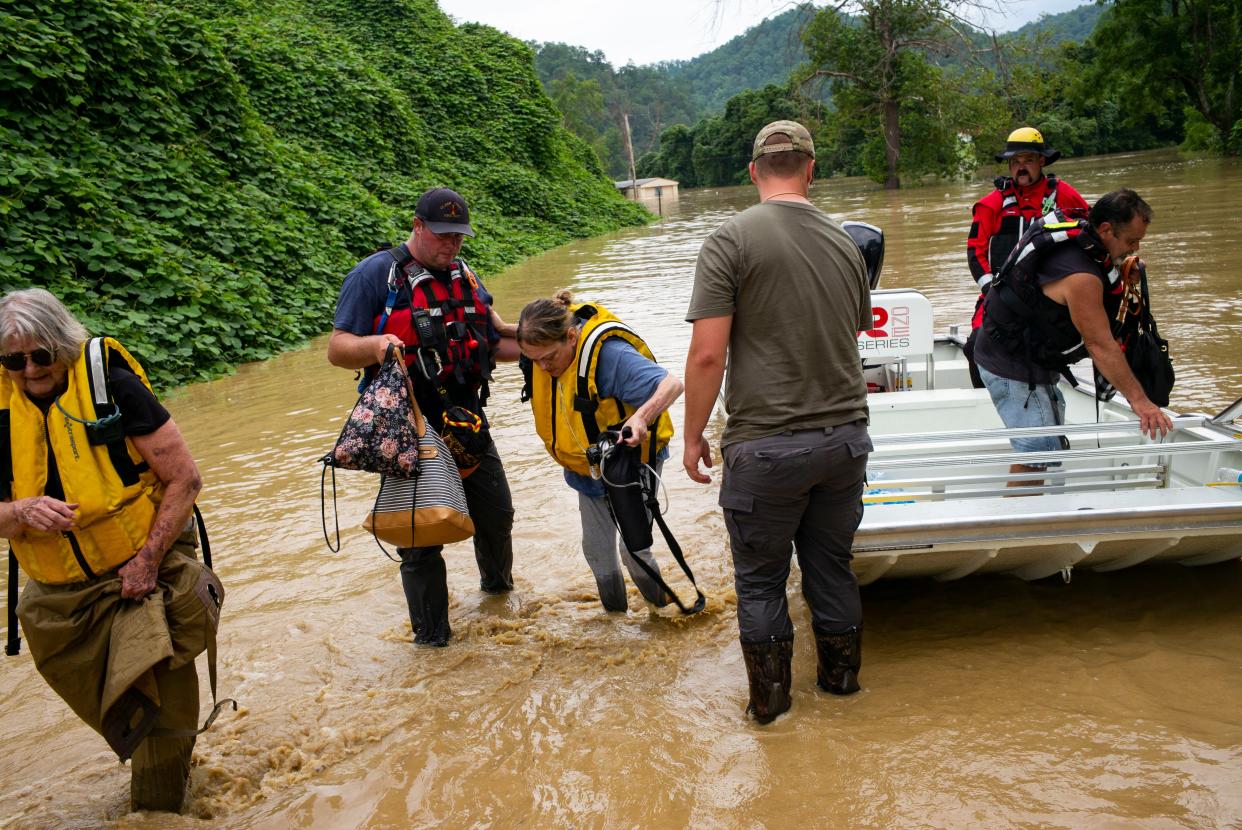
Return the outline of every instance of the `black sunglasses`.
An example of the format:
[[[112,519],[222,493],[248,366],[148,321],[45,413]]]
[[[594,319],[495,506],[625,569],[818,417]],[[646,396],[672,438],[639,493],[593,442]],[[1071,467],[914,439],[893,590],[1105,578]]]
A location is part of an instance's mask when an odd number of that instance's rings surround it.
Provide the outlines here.
[[[52,365],[55,359],[55,351],[43,348],[39,348],[27,353],[13,353],[0,355],[0,363],[4,368],[14,372],[19,372],[25,369],[28,357],[36,366],[47,367]]]

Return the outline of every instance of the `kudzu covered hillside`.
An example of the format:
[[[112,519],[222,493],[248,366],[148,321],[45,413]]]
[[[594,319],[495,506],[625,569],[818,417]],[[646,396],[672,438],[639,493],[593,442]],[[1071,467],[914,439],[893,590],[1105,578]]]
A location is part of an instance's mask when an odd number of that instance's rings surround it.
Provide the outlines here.
[[[66,301],[92,332],[115,335],[139,355],[163,386],[224,374],[240,363],[266,357],[328,330],[339,284],[350,266],[378,244],[404,239],[417,195],[430,186],[451,186],[470,200],[476,237],[463,253],[483,274],[565,241],[647,221],[645,210],[619,197],[588,146],[560,126],[560,115],[538,85],[530,47],[487,26],[456,26],[429,0],[13,0],[0,9],[0,290],[42,285]]]

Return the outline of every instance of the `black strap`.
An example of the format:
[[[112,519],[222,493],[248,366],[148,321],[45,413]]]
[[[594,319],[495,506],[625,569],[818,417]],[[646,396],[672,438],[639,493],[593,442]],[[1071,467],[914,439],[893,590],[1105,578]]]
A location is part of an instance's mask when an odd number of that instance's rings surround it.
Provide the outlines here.
[[[8,631],[4,654],[11,656],[19,654],[21,641],[16,613],[16,607],[18,599],[18,563],[10,548],[8,555],[7,603],[7,617]],[[0,410],[0,495],[6,500],[11,497],[12,470],[10,413],[8,409]]]
[[[523,379],[523,383],[520,394],[520,403],[527,403],[531,398],[533,393],[532,389],[533,377],[533,361],[523,353],[519,358],[518,363]]]
[[[207,647],[209,680],[213,704],[213,708],[201,727],[197,729],[184,729],[154,728],[148,733],[148,737],[191,737],[201,734],[211,727],[226,705],[231,704],[233,711],[237,711],[238,705],[235,699],[229,698],[217,701],[217,656],[216,637],[214,631],[208,639]]]
[[[388,249],[388,252],[394,261],[399,270],[403,270],[413,258],[411,252],[407,249],[406,245],[403,243],[399,245]]]
[[[395,557],[385,548],[382,542],[375,533],[375,523],[379,499],[383,489],[383,485],[387,478],[386,474],[381,476],[380,487],[377,491],[376,498],[371,512],[372,520],[371,531],[376,544],[386,557],[392,561],[400,563],[402,561],[399,556]],[[416,506],[417,481],[419,471],[417,460],[413,478],[414,484],[411,501],[411,527],[413,529]],[[413,548],[413,534],[410,541]]]
[[[13,477],[11,445],[11,413],[9,409],[0,409],[0,499],[6,500],[11,497]]]
[[[88,435],[104,433],[106,440],[101,437],[91,440],[94,445],[102,439],[111,463],[124,486],[128,487],[137,483],[141,473],[150,468],[145,462],[134,462],[130,456],[125,436],[119,422],[115,422],[119,415],[119,409],[114,400],[109,372],[110,356],[103,337],[95,337],[88,342],[86,350],[89,364],[87,374],[89,390],[93,401],[96,423],[87,425]],[[94,370],[97,359],[100,370],[98,378]],[[101,429],[101,422],[108,422],[112,427]],[[97,387],[98,380],[102,380],[103,389]]]
[[[14,656],[20,654],[21,639],[19,629],[16,609],[18,600],[18,562],[11,549],[8,555],[7,612],[8,633],[4,652],[8,656]]]
[[[663,579],[658,570],[653,568],[634,552],[630,551],[631,557],[640,567],[677,606],[682,615],[689,616],[703,611],[706,604],[706,597],[698,587],[694,576],[679,545],[662,517],[655,487],[646,477],[640,475],[645,506],[653,517],[678,564],[695,589],[696,598],[693,604],[687,607]],[[612,516],[610,504],[609,509]]]
[[[1145,267],[1140,263],[1136,265],[1140,270],[1140,285],[1143,309],[1142,307],[1140,322],[1140,328],[1151,332],[1153,336],[1160,337],[1155,319],[1151,313],[1148,284]]]
[[[204,563],[208,568],[212,568],[212,564],[210,544],[204,520],[201,512],[197,504],[193,504],[193,512],[197,527]]]
[[[337,505],[337,491],[335,477],[336,466],[332,462],[332,456],[331,452],[320,459],[322,463],[321,480],[321,522],[325,541],[331,552],[339,552],[341,545],[339,527],[339,513]],[[335,548],[328,535],[326,524],[325,480],[329,469],[332,470],[334,521],[336,540]]]

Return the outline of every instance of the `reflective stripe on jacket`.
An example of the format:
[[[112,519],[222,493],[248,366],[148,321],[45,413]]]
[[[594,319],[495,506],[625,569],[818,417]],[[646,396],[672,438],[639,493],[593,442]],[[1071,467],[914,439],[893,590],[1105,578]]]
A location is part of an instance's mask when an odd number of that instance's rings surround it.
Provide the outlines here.
[[[454,260],[450,268],[450,277],[447,285],[410,258],[399,259],[395,253],[389,276],[389,303],[395,303],[399,294],[409,291],[410,305],[398,310],[387,304],[383,313],[376,316],[373,329],[377,333],[394,333],[408,346],[419,346],[434,352],[439,363],[439,375],[429,379],[434,383],[454,382],[475,388],[489,378],[494,361],[488,338],[490,307],[481,297],[476,277],[464,260]],[[413,317],[420,311],[429,312],[422,338]],[[407,366],[414,366],[418,356],[412,352],[406,355]]]

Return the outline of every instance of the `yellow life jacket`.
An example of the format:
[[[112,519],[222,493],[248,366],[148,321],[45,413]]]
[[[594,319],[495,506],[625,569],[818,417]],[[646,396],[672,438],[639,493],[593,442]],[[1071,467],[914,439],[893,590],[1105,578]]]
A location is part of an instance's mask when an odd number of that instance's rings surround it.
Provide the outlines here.
[[[559,377],[554,378],[536,364],[531,366],[530,399],[537,431],[550,455],[565,468],[583,475],[591,475],[591,470],[586,454],[587,449],[595,444],[600,433],[606,430],[619,430],[637,408],[616,398],[600,399],[596,379],[600,347],[606,339],[614,337],[625,340],[644,356],[655,362],[654,356],[643,340],[608,310],[597,304],[578,304],[570,307],[575,316],[583,320],[573,360]],[[669,442],[674,432],[671,418],[666,410],[649,429],[651,437],[642,448],[642,460],[648,464]]]
[[[0,373],[0,416],[8,415],[10,427],[9,446],[0,448],[12,456],[12,500],[43,495],[48,478],[49,448],[57,468],[67,504],[78,504],[75,530],[63,532],[44,532],[29,528],[9,541],[11,549],[27,576],[46,584],[68,584],[106,573],[131,559],[145,543],[165,488],[129,440],[122,435],[118,409],[111,400],[106,368],[110,355],[124,359],[149,390],[151,386],[143,368],[118,342],[110,338],[93,338],[69,370],[67,388],[45,415],[4,373]]]

